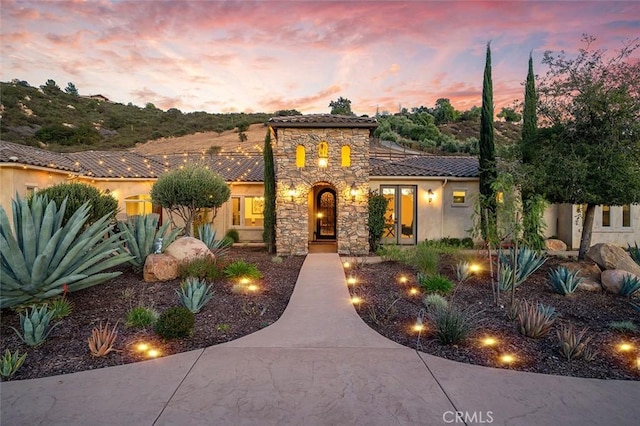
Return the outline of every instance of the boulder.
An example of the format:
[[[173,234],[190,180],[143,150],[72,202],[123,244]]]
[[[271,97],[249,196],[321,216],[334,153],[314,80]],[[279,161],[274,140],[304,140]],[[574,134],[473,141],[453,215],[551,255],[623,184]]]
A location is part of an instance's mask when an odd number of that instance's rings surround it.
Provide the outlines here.
[[[640,276],[640,265],[636,264],[628,253],[620,247],[610,244],[600,243],[591,247],[587,253],[586,256],[597,264],[603,270],[617,269],[626,271],[636,275]]]
[[[602,272],[601,276],[601,280],[603,288],[608,291],[614,294],[618,294],[620,291],[624,277],[627,275],[634,277],[638,277],[637,276],[626,271],[617,269],[610,269]]]
[[[561,263],[560,266],[564,266],[571,271],[579,270],[578,276],[582,279],[578,286],[578,290],[587,291],[598,292],[602,291],[602,286],[600,282],[601,271],[597,264],[589,264],[571,262]]]
[[[197,238],[189,237],[182,237],[177,239],[165,249],[164,253],[173,257],[180,263],[186,262],[201,257],[207,256],[214,257],[212,253],[204,243]]]
[[[546,240],[545,241],[545,247],[547,251],[565,251],[567,250],[567,246],[562,240],[556,239],[548,239]]]
[[[178,261],[172,256],[165,254],[151,254],[148,255],[144,265],[143,274],[143,278],[145,282],[152,282],[173,280],[178,277]]]

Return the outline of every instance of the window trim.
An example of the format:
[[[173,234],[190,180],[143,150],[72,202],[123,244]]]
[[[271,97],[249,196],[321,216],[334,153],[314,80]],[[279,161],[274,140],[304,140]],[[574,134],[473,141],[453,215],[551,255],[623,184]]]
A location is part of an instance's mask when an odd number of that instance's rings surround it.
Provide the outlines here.
[[[246,221],[251,219],[246,218],[246,199],[249,198],[254,199],[263,197],[263,195],[253,194],[247,194],[245,195],[234,195],[230,197],[229,202],[229,209],[230,213],[229,217],[229,227],[232,228],[238,229],[257,230],[264,229],[264,213],[261,219],[263,222],[262,226],[247,224]],[[234,218],[233,203],[233,199],[239,199],[239,218],[240,224],[237,225],[233,223]]]
[[[451,207],[469,207],[470,204],[469,199],[469,189],[467,188],[457,188],[453,187],[455,188],[451,188],[450,203]],[[455,198],[454,194],[457,192],[464,192],[464,201],[462,202],[455,202]]]

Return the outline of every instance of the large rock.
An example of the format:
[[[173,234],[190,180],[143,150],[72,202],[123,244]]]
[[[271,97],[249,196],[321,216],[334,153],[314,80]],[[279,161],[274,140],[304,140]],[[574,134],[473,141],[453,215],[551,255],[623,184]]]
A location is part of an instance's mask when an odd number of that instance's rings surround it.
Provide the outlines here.
[[[572,272],[578,269],[578,276],[582,279],[578,286],[578,290],[597,292],[602,291],[602,286],[600,281],[601,271],[597,264],[589,264],[569,262],[559,264],[565,267]]]
[[[182,237],[177,239],[165,249],[164,254],[167,254],[173,257],[180,263],[187,262],[194,259],[207,256],[214,257],[212,253],[204,243],[197,238],[189,237]]]
[[[636,264],[628,253],[620,247],[610,244],[600,243],[591,247],[587,253],[586,256],[597,264],[603,270],[617,269],[626,271],[636,275],[640,276],[640,265]]]
[[[566,251],[567,249],[567,245],[562,240],[556,239],[548,239],[546,240],[545,241],[545,247],[547,251]]]
[[[628,275],[632,277],[638,277],[635,275],[623,270],[616,269],[612,269],[603,271],[601,275],[601,280],[603,288],[608,291],[614,294],[618,294],[620,291],[624,277]]]
[[[145,282],[169,281],[178,277],[178,261],[172,256],[165,254],[149,254],[146,259],[143,271],[143,278]]]

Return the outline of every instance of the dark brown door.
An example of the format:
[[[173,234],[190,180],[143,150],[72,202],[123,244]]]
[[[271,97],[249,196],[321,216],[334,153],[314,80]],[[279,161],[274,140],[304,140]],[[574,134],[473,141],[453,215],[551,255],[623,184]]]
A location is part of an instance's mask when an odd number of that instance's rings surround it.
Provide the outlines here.
[[[323,239],[336,239],[336,194],[334,190],[326,188],[320,191],[317,196],[316,203],[316,238],[320,240]]]

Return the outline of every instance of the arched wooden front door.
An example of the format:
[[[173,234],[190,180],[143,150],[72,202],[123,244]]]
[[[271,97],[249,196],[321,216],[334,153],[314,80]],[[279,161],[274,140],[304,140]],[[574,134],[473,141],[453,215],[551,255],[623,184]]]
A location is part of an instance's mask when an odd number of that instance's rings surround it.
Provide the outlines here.
[[[318,193],[316,200],[316,239],[321,240],[336,240],[336,192],[329,188],[325,188]]]

